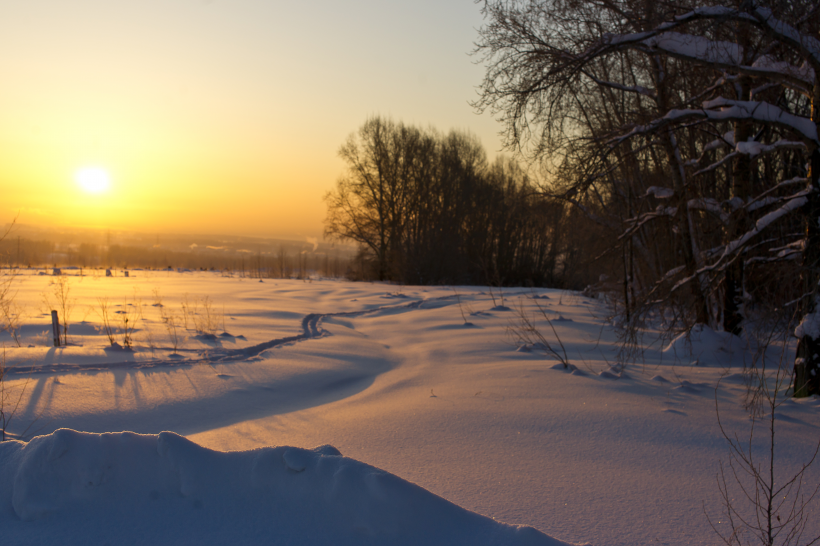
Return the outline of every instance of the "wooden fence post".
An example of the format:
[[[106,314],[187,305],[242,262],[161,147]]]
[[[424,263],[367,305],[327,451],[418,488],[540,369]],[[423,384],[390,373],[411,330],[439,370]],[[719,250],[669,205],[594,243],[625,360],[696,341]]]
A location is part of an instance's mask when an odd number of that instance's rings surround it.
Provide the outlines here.
[[[58,316],[58,312],[55,310],[51,311],[53,334],[54,344],[55,348],[60,346],[60,328]]]

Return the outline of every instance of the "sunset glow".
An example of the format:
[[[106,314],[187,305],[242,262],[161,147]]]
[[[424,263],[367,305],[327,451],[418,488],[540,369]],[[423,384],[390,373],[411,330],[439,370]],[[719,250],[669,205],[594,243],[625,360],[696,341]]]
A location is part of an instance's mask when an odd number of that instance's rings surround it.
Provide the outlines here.
[[[103,3],[87,0],[68,3],[44,0],[7,5],[0,26],[3,39],[4,100],[0,110],[4,121],[0,129],[0,185],[4,197],[0,206],[0,225],[17,217],[20,224],[179,233],[219,233],[254,236],[322,237],[326,207],[323,199],[345,167],[336,154],[346,138],[374,113],[441,130],[467,129],[480,136],[490,153],[499,149],[496,124],[490,115],[478,116],[469,104],[483,70],[469,59],[481,10],[470,1],[444,9],[436,2],[386,4],[369,0],[352,10],[330,1],[320,6],[261,2]],[[295,47],[307,33],[319,37],[310,49]],[[432,22],[424,41],[418,41],[418,27]]]
[[[108,190],[110,185],[110,177],[107,171],[99,167],[89,167],[79,170],[75,175],[75,179],[82,189],[89,193],[96,194],[104,192]]]

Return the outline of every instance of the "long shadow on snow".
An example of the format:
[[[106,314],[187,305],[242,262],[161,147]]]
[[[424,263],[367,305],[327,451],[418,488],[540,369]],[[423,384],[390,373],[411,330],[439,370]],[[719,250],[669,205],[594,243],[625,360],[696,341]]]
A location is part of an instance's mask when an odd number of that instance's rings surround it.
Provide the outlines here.
[[[186,435],[273,415],[280,415],[326,404],[349,397],[368,388],[383,369],[378,369],[373,373],[352,372],[348,369],[310,372],[291,377],[281,384],[250,385],[228,390],[216,396],[169,401],[155,405],[141,404],[136,394],[137,408],[121,411],[116,409],[77,416],[62,416],[49,420],[45,427],[34,426],[38,434],[47,434],[61,428],[72,428],[101,433],[112,430],[126,430],[147,434],[156,434],[165,430],[171,430]],[[56,388],[44,378],[36,383],[38,404],[29,404],[15,419],[20,425],[33,421],[43,408],[43,401],[52,397],[51,389]],[[117,374],[123,373],[132,376],[132,386],[140,383],[136,378],[145,372],[134,370],[116,370]]]
[[[87,364],[45,364],[25,366],[16,366],[7,370],[8,374],[24,375],[46,373],[102,371],[122,368],[140,370],[162,367],[170,367],[189,366],[197,364],[220,364],[247,359],[258,355],[264,351],[276,347],[331,335],[320,326],[324,317],[358,317],[366,314],[400,312],[420,308],[427,303],[452,298],[452,295],[443,297],[420,300],[397,306],[384,306],[373,309],[358,311],[320,314],[316,313],[309,314],[302,319],[302,333],[294,336],[283,337],[240,349],[232,349],[216,348],[202,352],[199,358],[157,360],[143,361],[127,361]]]
[[[114,372],[116,386],[123,386],[127,376],[136,390],[133,394],[137,407],[125,410],[113,409],[96,413],[54,418],[37,432],[42,435],[62,427],[77,427],[77,419],[82,421],[80,429],[90,432],[104,432],[115,428],[141,433],[155,434],[164,430],[173,430],[181,434],[191,434],[257,418],[297,411],[343,399],[362,391],[374,383],[376,377],[391,367],[379,359],[356,358],[354,363],[365,369],[355,370],[351,369],[312,371],[290,377],[280,384],[250,385],[225,391],[215,396],[170,401],[150,406],[141,400],[140,378],[146,374],[165,373],[167,369],[198,364],[220,364],[248,359],[274,347],[331,335],[320,326],[325,317],[351,317],[380,313],[388,315],[418,309],[431,300],[419,300],[398,306],[387,306],[363,311],[307,315],[302,320],[302,334],[273,340],[243,349],[210,351],[198,359],[140,362],[119,362],[89,365],[56,364],[13,368],[12,374],[80,373],[94,375],[104,372]],[[16,416],[17,423],[28,423],[47,412],[56,388],[60,388],[60,381],[43,377],[35,382],[28,404]],[[230,374],[219,374],[219,378],[231,380]],[[445,296],[432,301],[452,298]],[[350,357],[341,359],[354,362]]]

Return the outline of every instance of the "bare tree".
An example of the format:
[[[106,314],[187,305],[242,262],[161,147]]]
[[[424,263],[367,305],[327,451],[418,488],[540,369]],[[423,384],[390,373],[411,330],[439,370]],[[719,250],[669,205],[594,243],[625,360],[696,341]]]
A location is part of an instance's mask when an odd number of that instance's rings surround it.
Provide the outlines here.
[[[671,4],[630,0],[599,0],[581,3],[568,0],[485,1],[483,7],[489,23],[482,29],[477,51],[488,68],[477,107],[494,111],[506,127],[507,145],[540,160],[551,168],[556,184],[550,191],[585,211],[590,219],[618,227],[624,257],[625,308],[633,309],[629,294],[636,293],[648,309],[658,306],[673,307],[685,328],[699,322],[739,333],[750,301],[745,294],[760,298],[766,286],[749,283],[748,266],[767,270],[770,277],[784,277],[795,257],[802,260],[800,288],[781,288],[776,294],[787,315],[798,304],[803,321],[798,329],[797,392],[820,392],[820,317],[816,295],[820,272],[820,144],[817,125],[820,120],[820,40],[814,37],[820,25],[816,2],[746,1],[729,6],[702,5],[698,2]],[[649,233],[661,234],[668,244],[651,246]],[[595,210],[588,205],[596,200],[603,206]]]
[[[351,240],[360,244],[370,256],[359,256],[359,274],[367,276],[364,264],[372,258],[378,279],[417,284],[488,283],[492,284],[541,285],[555,281],[562,247],[559,226],[567,213],[565,205],[542,194],[524,168],[512,160],[502,157],[488,165],[485,151],[476,137],[468,133],[453,131],[443,135],[432,129],[424,130],[374,117],[351,137],[340,152],[348,165],[347,173],[339,180],[336,190],[326,196],[327,207],[326,235]],[[579,253],[567,252],[562,263],[566,272]]]
[[[397,246],[401,230],[403,205],[406,194],[407,169],[411,163],[405,156],[410,150],[404,143],[417,137],[417,132],[394,122],[378,117],[372,117],[339,149],[339,154],[348,166],[348,173],[339,179],[336,190],[327,194],[324,198],[328,204],[328,216],[326,222],[326,235],[350,239],[366,246],[373,252],[377,259],[379,280],[388,280],[391,254]]]

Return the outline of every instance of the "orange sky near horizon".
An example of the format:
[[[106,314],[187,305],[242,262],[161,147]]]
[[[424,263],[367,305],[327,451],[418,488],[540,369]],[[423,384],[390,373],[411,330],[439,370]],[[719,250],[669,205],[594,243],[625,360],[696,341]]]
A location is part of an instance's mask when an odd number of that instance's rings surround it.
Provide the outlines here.
[[[324,0],[305,5],[260,0],[111,2],[107,0],[30,0],[0,3],[0,69],[4,75],[0,113],[0,224],[16,217],[24,224],[184,233],[217,233],[264,236],[321,236],[325,209],[322,198],[344,170],[336,152],[349,134],[375,113],[416,125],[471,131],[482,140],[491,158],[499,148],[498,125],[489,114],[477,115],[469,104],[484,72],[469,55],[482,20],[479,7],[470,0],[408,2],[369,0],[341,3]],[[96,166],[110,173],[110,189],[96,194],[84,191],[74,178],[78,170]]]

